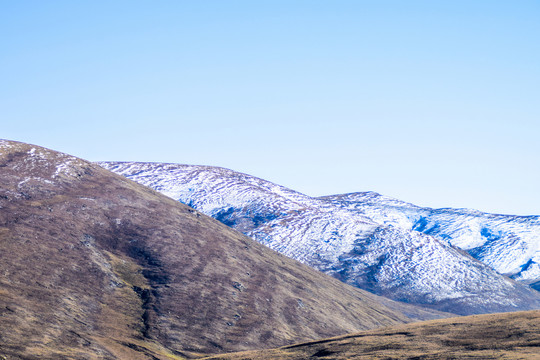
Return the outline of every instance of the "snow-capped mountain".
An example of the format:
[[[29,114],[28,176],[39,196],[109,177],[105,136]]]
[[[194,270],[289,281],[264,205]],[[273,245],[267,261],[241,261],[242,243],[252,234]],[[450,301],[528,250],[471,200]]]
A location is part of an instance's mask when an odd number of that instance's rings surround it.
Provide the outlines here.
[[[217,219],[277,251],[312,266],[345,282],[394,299],[461,314],[540,308],[540,294],[526,286],[501,275],[488,266],[447,242],[427,234],[396,225],[401,217],[397,214],[391,215],[393,221],[386,223],[371,213],[341,199],[313,198],[261,179],[222,168],[201,166],[149,163],[101,162],[101,166],[150,187]]]
[[[380,224],[390,225],[405,230],[415,230],[432,236],[466,251],[474,257],[501,273],[508,275],[535,288],[540,290],[540,216],[519,216],[491,214],[469,209],[436,209],[420,207],[372,192],[328,196],[320,198],[342,209],[346,209],[367,217]]]

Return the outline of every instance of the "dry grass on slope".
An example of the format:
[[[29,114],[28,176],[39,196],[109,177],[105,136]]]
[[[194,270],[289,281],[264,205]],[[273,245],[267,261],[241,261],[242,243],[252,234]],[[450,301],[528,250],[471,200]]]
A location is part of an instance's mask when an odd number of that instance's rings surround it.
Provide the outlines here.
[[[86,161],[36,146],[13,142],[0,141],[0,358],[15,359],[171,359],[245,350],[268,348],[412,321],[402,311],[381,304],[381,298],[345,284],[275,252],[218,222],[184,205]]]
[[[334,360],[357,359],[486,359],[540,359],[540,310],[523,312],[471,316],[429,321],[387,328],[283,347],[278,349],[247,352],[204,358],[210,360],[277,360],[330,359]]]

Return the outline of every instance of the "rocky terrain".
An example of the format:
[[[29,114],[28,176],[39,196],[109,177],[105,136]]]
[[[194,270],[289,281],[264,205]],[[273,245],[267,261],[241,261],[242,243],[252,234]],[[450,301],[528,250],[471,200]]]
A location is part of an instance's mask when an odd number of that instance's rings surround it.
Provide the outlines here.
[[[432,219],[416,220],[413,226],[401,226],[399,210],[384,210],[377,216],[383,206],[376,201],[358,200],[353,196],[314,198],[252,176],[217,167],[151,163],[107,162],[100,165],[169,196],[238,230],[269,247],[357,287],[398,300],[463,315],[481,313],[535,309],[540,308],[540,293],[527,286],[531,278],[526,282],[517,282],[501,274],[496,270],[520,277],[514,273],[502,271],[511,268],[518,272],[520,266],[508,265],[516,252],[509,252],[507,260],[504,244],[514,241],[524,254],[523,261],[537,250],[537,238],[524,236],[526,228],[519,239],[485,235],[493,241],[485,242],[486,249],[458,247],[468,242],[459,239],[450,241],[445,235],[451,231],[437,233],[438,226],[430,226]],[[492,244],[492,259],[497,259],[501,263],[494,267],[495,260],[487,262],[488,244]],[[461,219],[456,219],[453,226],[457,228]],[[535,266],[532,262],[529,267],[534,270]]]
[[[305,265],[281,255],[198,211],[84,160],[36,146],[10,141],[0,141],[0,359],[178,359],[218,353],[274,347],[362,330],[444,316],[409,305],[394,302],[344,284]]]

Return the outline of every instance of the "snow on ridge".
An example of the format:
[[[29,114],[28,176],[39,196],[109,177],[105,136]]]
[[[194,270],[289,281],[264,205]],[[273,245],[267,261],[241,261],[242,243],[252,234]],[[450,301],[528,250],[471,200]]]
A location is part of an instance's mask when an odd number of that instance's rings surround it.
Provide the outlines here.
[[[49,183],[59,178],[71,178],[79,176],[81,171],[81,166],[88,163],[76,157],[63,153],[47,149],[42,147],[14,141],[0,139],[0,156],[8,154],[24,154],[22,161],[15,165],[16,169],[21,172],[25,172],[29,174],[35,173],[40,175],[27,176],[26,182],[33,180]]]
[[[13,148],[15,146],[14,143],[14,142],[8,140],[2,139],[0,139],[0,148]]]
[[[119,162],[100,162],[99,164],[107,169],[128,177],[133,180],[161,192],[170,197],[191,206],[193,205],[202,211],[211,214],[219,207],[243,208],[249,205],[253,206],[259,204],[267,207],[269,202],[271,208],[286,213],[298,211],[313,207],[322,212],[333,211],[337,216],[346,214],[350,216],[348,211],[334,208],[326,209],[319,201],[308,196],[271,182],[249,175],[224,168],[218,167],[176,164]],[[366,223],[373,223],[368,218],[362,218]]]
[[[313,198],[261,179],[226,169],[206,166],[148,163],[111,163],[100,163],[100,165],[163,193],[223,222],[273,249],[332,275],[350,284],[392,297],[418,303],[455,307],[439,309],[476,313],[480,311],[506,311],[519,308],[527,308],[526,301],[537,301],[535,292],[500,275],[487,266],[460,252],[446,239],[436,236],[436,224],[426,214],[432,211],[374,193],[357,193],[356,198],[347,195]],[[370,201],[358,201],[362,197]],[[472,244],[472,240],[464,243]]]
[[[395,226],[405,230],[416,230],[430,235],[464,250],[499,272],[510,275],[521,281],[530,282],[540,279],[540,274],[533,270],[526,271],[526,266],[530,261],[536,265],[540,256],[540,216],[523,216],[492,214],[469,209],[462,209],[444,208],[440,209],[424,208],[413,205],[409,206],[395,206],[384,201],[375,201],[365,202],[351,194],[324,197],[325,200],[337,206],[366,215],[378,223]]]

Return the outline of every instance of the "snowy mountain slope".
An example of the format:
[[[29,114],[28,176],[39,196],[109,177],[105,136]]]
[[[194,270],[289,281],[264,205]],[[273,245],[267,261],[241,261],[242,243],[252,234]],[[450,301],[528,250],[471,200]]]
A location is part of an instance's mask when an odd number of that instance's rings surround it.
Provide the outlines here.
[[[222,168],[171,164],[141,163],[110,163],[99,163],[106,168],[159,191],[225,223],[273,249],[334,276],[347,283],[396,299],[455,313],[466,314],[536,308],[540,307],[540,294],[523,285],[504,277],[462,251],[432,236],[383,224],[358,211],[325,199],[312,198],[264,180]]]
[[[342,209],[346,209],[367,217],[380,224],[391,225],[406,230],[415,230],[435,237],[440,240],[447,242],[466,251],[474,257],[501,273],[508,275],[540,290],[540,216],[521,216],[490,214],[470,209],[433,209],[420,207],[371,192],[321,197],[325,201]]]

